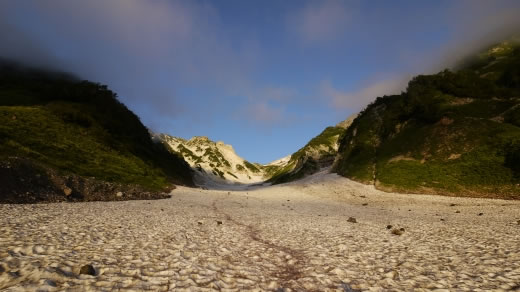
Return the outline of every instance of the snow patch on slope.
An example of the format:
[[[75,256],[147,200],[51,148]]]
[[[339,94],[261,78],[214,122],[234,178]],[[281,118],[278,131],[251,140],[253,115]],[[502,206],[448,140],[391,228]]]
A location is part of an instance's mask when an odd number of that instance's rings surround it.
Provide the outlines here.
[[[217,188],[224,185],[227,189],[231,185],[235,184],[239,186],[259,183],[265,180],[264,173],[261,168],[261,165],[253,164],[248,162],[236,154],[232,146],[221,141],[215,142],[211,141],[208,137],[198,136],[194,137],[188,140],[163,134],[159,134],[159,138],[163,141],[174,151],[180,153],[195,171],[194,179],[196,184],[210,188]]]

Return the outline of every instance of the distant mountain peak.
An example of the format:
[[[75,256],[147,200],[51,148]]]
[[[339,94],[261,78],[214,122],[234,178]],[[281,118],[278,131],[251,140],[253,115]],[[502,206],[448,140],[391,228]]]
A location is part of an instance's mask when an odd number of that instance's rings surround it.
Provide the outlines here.
[[[262,182],[266,179],[265,174],[258,164],[248,162],[236,154],[232,146],[221,141],[214,142],[205,136],[196,136],[188,140],[186,140],[160,133],[159,138],[169,146],[171,150],[180,154],[198,174],[199,184],[204,185],[209,181],[220,183],[235,183],[246,184]]]
[[[350,125],[357,115],[353,115],[333,127],[326,128],[321,134],[314,138],[297,152],[264,165],[249,162],[237,155],[232,145],[227,144],[222,141],[215,142],[204,136],[195,136],[188,140],[163,134],[153,136],[167,144],[171,150],[183,156],[186,161],[196,171],[195,182],[201,185],[229,183],[250,184],[268,181],[273,183],[288,182],[312,173],[323,167],[330,166],[333,162],[338,149],[338,140]]]

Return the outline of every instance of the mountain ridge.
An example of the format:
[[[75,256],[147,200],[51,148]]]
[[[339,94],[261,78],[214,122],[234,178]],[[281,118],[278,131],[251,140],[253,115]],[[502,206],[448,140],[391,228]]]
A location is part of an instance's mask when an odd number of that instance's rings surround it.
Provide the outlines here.
[[[310,140],[306,145],[296,152],[266,164],[254,163],[248,161],[237,155],[232,146],[221,141],[214,142],[205,136],[195,136],[189,139],[185,139],[164,134],[152,134],[155,140],[163,142],[170,147],[171,151],[183,156],[195,172],[199,185],[204,185],[210,182],[224,184],[251,184],[268,183],[275,184],[293,181],[318,171],[322,168],[332,165],[338,148],[338,141],[355,117],[354,115],[334,126],[328,127],[317,136]]]
[[[1,184],[1,195],[7,195],[16,201],[15,197],[32,202],[55,200],[104,200],[142,198],[138,193],[149,193],[152,199],[154,193],[166,192],[175,186],[172,184],[193,185],[190,168],[180,156],[170,154],[162,144],[153,142],[147,130],[136,115],[117,99],[117,95],[104,85],[72,77],[68,75],[20,66],[16,62],[0,62],[0,156],[5,163],[1,171],[4,177],[15,177],[9,181],[32,181],[48,190],[44,194],[23,183]],[[0,201],[5,200],[6,196],[0,196]],[[106,190],[105,196],[100,190]],[[121,191],[121,196],[116,196]]]
[[[185,139],[164,134],[154,134],[154,139],[162,141],[169,147],[171,151],[182,155],[187,162],[199,175],[199,184],[203,185],[207,182],[204,179],[218,183],[226,184],[224,183],[249,184],[264,182],[264,174],[262,170],[263,165],[256,163],[251,163],[236,154],[232,145],[227,144],[222,141],[215,142],[204,136],[195,136],[190,139]]]
[[[339,174],[357,181],[374,185],[379,189],[390,191],[463,196],[475,196],[514,199],[520,198],[520,95],[520,45],[515,42],[503,42],[492,47],[466,62],[464,67],[455,71],[445,70],[436,74],[415,76],[409,83],[407,90],[403,94],[379,97],[359,114],[340,142],[339,153],[332,169]]]

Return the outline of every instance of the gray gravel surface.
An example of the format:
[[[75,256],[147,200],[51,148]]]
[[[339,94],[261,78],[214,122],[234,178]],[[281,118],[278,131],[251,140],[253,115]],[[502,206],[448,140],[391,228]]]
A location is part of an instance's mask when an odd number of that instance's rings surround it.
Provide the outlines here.
[[[332,174],[321,173],[295,183],[241,191],[218,191],[184,188],[173,190],[171,199],[150,201],[64,203],[29,205],[0,205],[0,290],[11,291],[146,290],[155,291],[510,291],[520,290],[520,202],[418,195],[385,193]],[[96,275],[78,273],[84,265],[93,265]]]

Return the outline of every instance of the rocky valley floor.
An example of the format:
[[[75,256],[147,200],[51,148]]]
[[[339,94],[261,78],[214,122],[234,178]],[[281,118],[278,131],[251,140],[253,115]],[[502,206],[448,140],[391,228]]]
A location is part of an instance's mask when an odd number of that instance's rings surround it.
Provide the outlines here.
[[[11,291],[97,290],[206,291],[509,291],[520,290],[520,202],[385,193],[334,175],[322,173],[292,184],[241,191],[217,191],[183,188],[174,190],[170,199],[150,201],[64,203],[29,205],[0,205],[0,290]],[[94,275],[80,274],[80,268],[89,263],[95,268]]]

